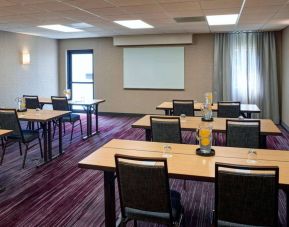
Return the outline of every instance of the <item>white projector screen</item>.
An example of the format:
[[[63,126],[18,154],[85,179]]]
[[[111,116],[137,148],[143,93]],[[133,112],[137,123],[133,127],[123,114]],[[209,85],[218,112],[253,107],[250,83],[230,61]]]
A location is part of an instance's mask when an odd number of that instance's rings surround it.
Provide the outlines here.
[[[123,53],[123,62],[124,88],[129,89],[184,89],[184,47],[145,47],[141,48],[124,48]]]

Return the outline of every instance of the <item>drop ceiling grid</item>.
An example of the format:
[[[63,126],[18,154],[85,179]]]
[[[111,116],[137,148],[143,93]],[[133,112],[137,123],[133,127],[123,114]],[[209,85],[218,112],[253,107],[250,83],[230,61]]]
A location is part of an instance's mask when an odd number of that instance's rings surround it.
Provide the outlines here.
[[[177,23],[172,19],[175,17],[187,17],[239,13],[243,0],[0,0],[0,30],[28,33],[32,33],[47,37],[55,38],[93,37],[118,35],[135,34],[176,33],[187,32],[198,33],[219,32],[229,32],[237,30],[279,30],[289,25],[289,0],[247,0],[244,9],[237,26],[223,26],[209,27],[206,22],[199,23]],[[50,31],[36,27],[37,25],[50,24],[59,24],[68,25],[81,22],[89,23],[93,25],[95,29],[83,29],[86,31],[79,33],[65,33]],[[141,19],[153,25],[155,29],[146,29],[132,30],[125,28],[112,22],[115,20],[124,20],[126,19]]]

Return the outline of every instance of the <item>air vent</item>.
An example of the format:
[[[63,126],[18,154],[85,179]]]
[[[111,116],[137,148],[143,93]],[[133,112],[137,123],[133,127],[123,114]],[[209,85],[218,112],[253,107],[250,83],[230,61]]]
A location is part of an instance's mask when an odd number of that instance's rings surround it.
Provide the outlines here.
[[[195,22],[201,22],[206,21],[205,18],[206,17],[201,16],[199,17],[178,17],[173,19],[178,23],[182,23]]]

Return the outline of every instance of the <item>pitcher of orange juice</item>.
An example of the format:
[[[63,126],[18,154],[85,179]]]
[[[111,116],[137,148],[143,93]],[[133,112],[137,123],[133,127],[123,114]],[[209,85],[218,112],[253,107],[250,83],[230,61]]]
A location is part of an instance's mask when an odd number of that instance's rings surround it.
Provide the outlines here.
[[[208,154],[211,152],[212,140],[212,125],[208,123],[201,123],[199,126],[199,127],[196,132],[196,136],[199,141],[200,147],[200,149],[201,153]]]

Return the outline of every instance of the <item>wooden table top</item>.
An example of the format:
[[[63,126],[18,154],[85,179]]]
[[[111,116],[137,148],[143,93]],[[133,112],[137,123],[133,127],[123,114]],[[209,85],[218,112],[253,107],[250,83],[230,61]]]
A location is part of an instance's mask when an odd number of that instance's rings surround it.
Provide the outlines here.
[[[261,134],[264,135],[282,135],[281,131],[280,130],[274,123],[271,119],[260,119],[261,123]],[[181,129],[184,130],[196,130],[202,122],[201,117],[190,117],[186,116],[185,120],[181,120]],[[145,116],[138,120],[134,123],[132,125],[133,128],[139,128],[150,129],[150,116],[158,116],[167,117],[163,115],[145,115]],[[218,132],[226,132],[226,120],[229,118],[214,118],[214,121],[208,123],[212,124],[213,130],[213,131]]]
[[[6,136],[10,134],[11,132],[12,134],[12,130],[10,130],[0,129],[0,138],[2,136]]]
[[[222,147],[218,146],[212,147],[215,149],[216,155],[211,157],[204,157],[196,155],[195,152],[197,145],[176,144],[169,144],[172,148],[172,157],[167,159],[168,161],[168,170],[170,177],[206,181],[214,181],[215,172],[215,163],[218,162],[241,165],[266,166],[278,166],[280,171],[280,177],[279,182],[281,187],[289,188],[289,151],[274,150],[256,149],[257,153],[256,162],[252,163],[247,161],[248,148],[242,148]],[[122,154],[141,157],[162,157],[164,143],[149,142],[141,141],[119,140],[112,140],[82,160],[78,163],[79,167],[87,169],[92,169],[104,171],[115,171],[115,167],[114,154]]]
[[[85,106],[97,104],[104,102],[106,101],[103,99],[93,99],[91,100],[87,100],[83,101],[77,100],[70,100],[67,102],[71,105],[80,105]],[[52,104],[51,98],[47,98],[39,97],[39,102],[42,104]]]
[[[260,110],[257,105],[253,104],[241,104],[240,109],[241,107],[241,112],[254,113],[260,113]],[[157,106],[156,109],[161,110],[171,110],[173,109],[173,105],[171,101],[166,101],[168,102],[164,102]],[[201,106],[204,104],[197,102],[195,102],[194,105],[194,109],[199,111],[200,109],[201,111]],[[217,103],[214,103],[212,107],[213,112],[214,111],[217,111]]]
[[[29,109],[25,112],[18,112],[18,116],[19,120],[27,121],[44,122],[51,121],[51,120],[59,118],[71,112],[72,111],[65,111],[47,110],[40,110],[38,111],[33,109]]]

